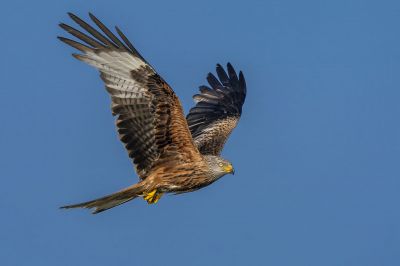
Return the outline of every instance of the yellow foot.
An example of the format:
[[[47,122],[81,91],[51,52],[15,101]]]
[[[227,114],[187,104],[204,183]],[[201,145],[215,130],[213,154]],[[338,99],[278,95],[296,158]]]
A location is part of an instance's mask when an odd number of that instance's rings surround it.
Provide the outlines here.
[[[152,204],[157,203],[159,199],[160,199],[163,194],[164,193],[159,193],[158,194],[157,189],[155,189],[148,193],[144,193],[143,196],[144,200],[145,200],[149,203],[147,204]]]

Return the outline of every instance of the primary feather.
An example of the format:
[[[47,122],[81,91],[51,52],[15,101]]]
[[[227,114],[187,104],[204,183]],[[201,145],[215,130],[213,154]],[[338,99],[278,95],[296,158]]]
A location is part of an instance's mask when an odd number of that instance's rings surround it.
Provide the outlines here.
[[[216,70],[219,80],[212,73],[208,73],[207,80],[210,86],[200,86],[200,93],[192,96],[197,103],[190,111],[187,117],[188,124],[196,145],[200,152],[204,154],[218,155],[220,154],[227,139],[238,122],[242,112],[242,107],[244,103],[246,95],[246,83],[242,72],[239,72],[239,77],[237,77],[235,70],[229,62],[227,65],[228,75],[225,71],[222,66],[218,64]]]

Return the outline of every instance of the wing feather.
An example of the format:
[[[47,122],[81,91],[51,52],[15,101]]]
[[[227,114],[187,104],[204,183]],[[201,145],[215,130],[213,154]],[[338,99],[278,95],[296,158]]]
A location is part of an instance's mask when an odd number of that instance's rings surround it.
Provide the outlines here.
[[[200,154],[195,146],[192,138],[178,98],[169,86],[144,59],[137,51],[121,30],[115,27],[120,39],[113,33],[98,19],[93,14],[88,15],[100,30],[99,31],[75,15],[70,13],[69,15],[87,34],[61,22],[60,27],[78,39],[79,41],[72,40],[64,37],[59,37],[60,40],[83,53],[72,55],[77,59],[95,67],[100,71],[100,77],[104,81],[107,90],[111,97],[112,103],[111,107],[113,115],[117,116],[116,123],[120,139],[124,143],[129,155],[136,167],[139,177],[143,179],[147,177],[152,168],[157,166],[162,162],[174,160],[181,162],[200,160]]]
[[[242,112],[242,107],[244,103],[246,95],[246,83],[242,72],[240,72],[238,77],[232,65],[228,62],[227,67],[227,74],[222,66],[217,63],[216,71],[218,79],[210,72],[207,76],[207,80],[210,86],[199,86],[200,94],[193,95],[196,105],[190,111],[187,117],[188,124],[196,145],[200,152],[204,154],[218,155],[220,154],[227,139],[232,131],[236,127]]]

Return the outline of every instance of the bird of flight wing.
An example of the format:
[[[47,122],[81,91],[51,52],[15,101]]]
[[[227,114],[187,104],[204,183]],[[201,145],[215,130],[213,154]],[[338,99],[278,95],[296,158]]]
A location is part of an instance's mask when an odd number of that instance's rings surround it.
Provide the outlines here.
[[[61,23],[59,26],[84,43],[82,43],[63,37],[59,37],[60,40],[82,52],[82,54],[72,54],[75,58],[91,65],[98,69],[112,100],[112,112],[117,118],[116,123],[120,139],[124,143],[130,157],[136,166],[137,172],[141,179],[145,178],[155,163],[159,162],[161,157],[167,157],[172,154],[182,161],[195,160],[199,157],[198,150],[194,145],[178,98],[170,87],[143,58],[120,30],[116,28],[117,32],[122,40],[119,39],[91,13],[90,17],[103,33],[100,32],[73,14],[69,13],[70,17],[90,34],[83,33],[68,25]]]

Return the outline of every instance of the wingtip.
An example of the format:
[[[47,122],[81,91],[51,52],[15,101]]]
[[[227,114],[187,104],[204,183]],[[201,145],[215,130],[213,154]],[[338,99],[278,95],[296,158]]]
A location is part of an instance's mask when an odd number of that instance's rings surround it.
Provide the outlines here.
[[[68,31],[68,27],[70,27],[68,25],[62,22],[57,25],[64,30]]]
[[[216,65],[216,69],[217,73],[221,71],[224,71],[224,69],[220,63],[217,63]]]
[[[96,16],[94,15],[92,14],[94,13],[88,12],[88,14],[91,20],[95,22],[96,21],[98,20]]]
[[[247,93],[247,88],[246,81],[244,75],[242,71],[240,71],[239,74],[239,80],[240,84],[243,89],[244,95],[248,94]]]
[[[68,43],[68,39],[64,37],[60,36],[57,36],[57,39],[62,42],[67,44]]]
[[[69,44],[69,43],[71,40],[65,37],[61,36],[57,36],[57,39],[64,43]]]
[[[228,62],[227,65],[228,72],[230,70],[235,71],[234,68],[230,62]]]
[[[66,13],[68,14],[70,18],[78,24],[79,24],[84,21],[79,17],[73,13],[71,12]]]
[[[214,73],[209,72],[206,77],[207,80],[214,78],[216,77],[212,74]]]
[[[77,17],[74,13],[70,12],[67,12],[67,14],[70,18],[74,19],[72,18]]]
[[[124,34],[118,26],[114,26],[115,29],[119,36],[123,39],[125,38],[126,39],[125,35]]]

